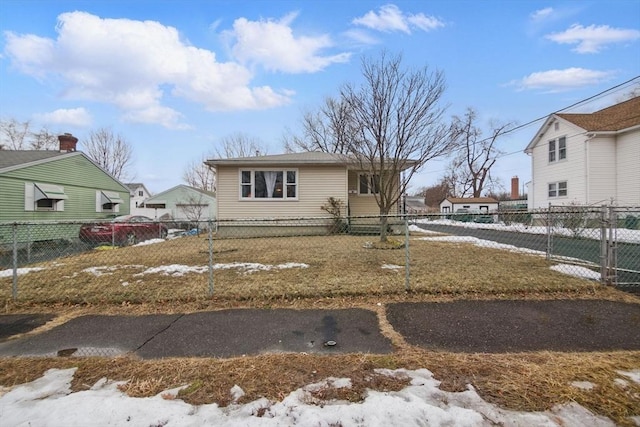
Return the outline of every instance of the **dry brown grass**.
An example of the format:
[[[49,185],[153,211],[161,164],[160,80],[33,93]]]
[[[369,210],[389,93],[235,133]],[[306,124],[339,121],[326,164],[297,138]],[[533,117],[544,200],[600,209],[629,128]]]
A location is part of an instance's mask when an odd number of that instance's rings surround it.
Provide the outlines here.
[[[272,265],[294,262],[309,264],[307,269],[282,269],[244,274],[234,269],[215,269],[214,297],[207,298],[208,275],[191,273],[184,276],[153,274],[135,276],[149,267],[176,264],[204,267],[208,262],[208,243],[204,238],[190,237],[153,245],[87,253],[44,264],[45,270],[20,277],[18,302],[10,301],[11,279],[0,279],[0,300],[5,302],[5,313],[56,312],[58,318],[32,333],[40,332],[81,314],[141,314],[187,312],[243,307],[270,308],[334,308],[363,307],[378,312],[382,332],[393,342],[396,351],[388,355],[345,354],[341,355],[272,354],[228,359],[181,359],[139,360],[133,357],[101,358],[0,358],[0,385],[11,386],[39,378],[48,368],[78,367],[72,389],[85,390],[103,377],[128,382],[120,388],[131,396],[151,396],[175,387],[187,385],[178,397],[194,404],[217,403],[224,406],[231,402],[230,388],[237,383],[246,392],[240,403],[263,397],[276,401],[302,386],[331,377],[351,377],[352,389],[323,388],[312,395],[315,403],[337,398],[357,401],[363,398],[366,389],[396,390],[405,386],[406,380],[376,375],[374,368],[430,369],[446,391],[462,391],[471,383],[483,398],[508,409],[533,411],[547,409],[557,403],[575,402],[622,425],[630,425],[629,415],[640,415],[640,385],[630,383],[625,389],[615,385],[620,370],[640,369],[640,352],[570,353],[466,354],[428,351],[408,345],[385,319],[384,304],[401,301],[447,301],[459,299],[544,299],[567,298],[604,299],[638,303],[639,298],[550,270],[545,258],[459,244],[411,240],[411,292],[404,289],[404,269],[394,270],[381,269],[382,264],[404,265],[404,249],[366,249],[364,243],[376,237],[331,236],[323,237],[215,240],[214,263],[253,262]],[[81,270],[98,266],[120,266],[99,278]],[[571,386],[572,381],[591,381],[596,387],[590,391]]]
[[[640,366],[640,352],[579,353],[466,354],[433,352],[417,349],[404,349],[390,355],[373,355],[355,354],[324,356],[299,354],[274,354],[228,359],[170,359],[143,361],[128,357],[110,359],[90,358],[31,359],[25,358],[0,359],[0,385],[11,386],[36,379],[50,368],[78,367],[72,386],[74,391],[86,390],[103,377],[129,382],[119,388],[131,396],[153,396],[173,387],[188,386],[177,396],[192,404],[217,403],[224,406],[232,402],[230,390],[236,383],[247,393],[238,402],[249,402],[261,397],[274,401],[280,400],[297,388],[331,377],[348,377],[353,381],[351,389],[324,388],[313,394],[313,403],[319,404],[332,399],[359,401],[364,398],[366,389],[386,391],[400,389],[407,385],[407,380],[385,377],[374,372],[375,368],[406,369],[428,368],[442,382],[440,388],[446,391],[463,391],[471,383],[484,399],[505,408],[522,411],[541,411],[560,403],[575,401],[595,413],[609,417],[619,425],[631,425],[628,416],[640,414],[640,385],[631,383],[625,388],[615,385],[614,379],[624,377],[616,371],[636,369]],[[580,389],[570,384],[575,381],[591,381],[596,387],[591,390]]]
[[[405,294],[405,249],[385,249],[366,248],[366,242],[375,242],[376,237],[336,236],[310,236],[306,237],[252,239],[223,239],[214,241],[214,264],[257,263],[273,266],[289,263],[305,263],[307,268],[288,268],[248,273],[236,268],[218,268],[214,270],[213,295],[216,300],[262,302],[286,299],[367,296],[388,296]],[[208,301],[209,276],[206,272],[171,275],[160,273],[142,273],[148,268],[178,264],[205,267],[209,263],[208,244],[206,238],[188,237],[151,245],[85,253],[33,266],[45,269],[18,277],[18,303],[106,304],[132,304],[173,302],[184,304]],[[411,292],[420,294],[433,295],[515,295],[552,292],[586,292],[595,290],[600,285],[549,270],[550,265],[543,257],[527,255],[463,244],[441,243],[412,239],[410,243]],[[11,278],[2,278],[0,282],[0,300],[11,306]],[[85,269],[100,267],[102,275],[97,276]],[[402,266],[397,269],[382,269],[384,264]]]

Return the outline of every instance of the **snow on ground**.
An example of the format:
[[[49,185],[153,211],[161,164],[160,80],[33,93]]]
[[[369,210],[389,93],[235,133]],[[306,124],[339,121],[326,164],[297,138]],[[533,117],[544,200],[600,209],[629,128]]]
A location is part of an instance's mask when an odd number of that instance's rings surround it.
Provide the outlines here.
[[[508,225],[501,222],[488,224],[482,223],[464,222],[445,219],[432,220],[426,219],[420,219],[416,222],[428,224],[454,226],[465,228],[474,228],[532,234],[548,234],[548,227],[544,226],[531,226],[519,223],[515,223]],[[622,228],[617,228],[612,231],[619,242],[636,243],[640,243],[640,230],[633,230]],[[581,230],[580,236],[588,238],[600,239],[600,229],[588,228]],[[571,237],[575,236],[573,231],[569,229],[560,227],[553,227],[553,231],[554,235],[561,235]]]
[[[235,262],[233,263],[219,263],[213,264],[213,269],[236,269],[246,274],[248,274],[259,271],[279,270],[293,268],[308,268],[308,264],[298,263],[287,263],[274,265],[255,263],[245,263]],[[190,266],[178,264],[147,268],[142,272],[133,276],[141,276],[147,274],[160,273],[164,275],[177,276],[182,276],[188,273],[202,274],[208,271],[209,266]]]
[[[23,275],[32,272],[43,270],[43,268],[41,267],[33,267],[31,268],[18,268],[16,271],[17,275]],[[13,269],[7,269],[3,270],[0,270],[0,278],[12,277],[13,275]]]
[[[503,244],[493,241],[481,239],[475,237],[469,236],[445,235],[444,236],[424,237],[418,238],[418,240],[423,240],[443,242],[462,243],[471,243],[477,246],[510,251],[514,252],[546,256],[545,252],[525,248],[521,248],[513,245]]]
[[[615,426],[611,420],[594,414],[576,403],[558,405],[547,411],[535,412],[510,411],[484,401],[470,384],[465,392],[447,392],[439,389],[439,383],[428,370],[377,370],[381,374],[391,376],[409,376],[410,386],[396,392],[369,391],[363,402],[329,401],[313,404],[317,399],[311,393],[315,390],[331,387],[336,388],[350,387],[350,380],[345,378],[329,378],[294,391],[280,401],[273,402],[263,398],[244,404],[234,404],[222,408],[215,404],[193,406],[176,397],[180,388],[169,390],[152,397],[144,398],[128,397],[117,388],[120,383],[103,378],[88,390],[71,393],[70,386],[76,368],[66,369],[50,369],[40,378],[32,382],[16,386],[0,397],[0,414],[3,426],[40,426],[44,427],[69,426],[200,426],[204,425],[227,426],[407,426],[490,426],[495,425],[564,427]],[[236,384],[229,392],[234,399],[241,397],[245,392]]]
[[[601,280],[601,273],[595,271],[585,267],[573,265],[563,264],[559,264],[549,267],[553,270],[562,273],[586,279],[595,280]]]
[[[482,247],[489,247],[494,249],[498,249],[527,254],[545,256],[545,252],[515,246],[511,245],[498,243],[494,241],[485,240],[470,236],[442,235],[444,236],[422,237],[416,239],[420,240],[459,243],[470,243]],[[600,280],[601,276],[599,272],[580,266],[568,264],[555,264],[549,268],[558,272],[576,277],[592,280]],[[419,227],[415,226],[415,231],[423,231]],[[584,262],[585,261],[577,260],[576,261]]]

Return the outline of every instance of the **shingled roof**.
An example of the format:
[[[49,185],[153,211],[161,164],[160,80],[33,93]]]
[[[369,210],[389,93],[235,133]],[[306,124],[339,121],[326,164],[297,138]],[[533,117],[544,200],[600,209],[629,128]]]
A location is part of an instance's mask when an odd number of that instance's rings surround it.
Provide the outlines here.
[[[0,150],[0,172],[21,167],[25,167],[38,162],[48,161],[53,158],[63,156],[75,155],[77,154],[57,151],[35,150]]]
[[[592,113],[584,114],[558,113],[557,116],[570,122],[588,131],[617,131],[640,125],[640,96],[639,96]]]

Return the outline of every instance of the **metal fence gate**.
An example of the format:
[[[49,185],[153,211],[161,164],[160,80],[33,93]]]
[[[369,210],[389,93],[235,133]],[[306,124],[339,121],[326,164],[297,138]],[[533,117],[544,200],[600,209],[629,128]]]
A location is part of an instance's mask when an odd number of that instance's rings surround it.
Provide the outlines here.
[[[549,206],[545,220],[547,228],[547,257],[551,260],[571,265],[577,268],[585,268],[599,272],[599,278],[602,283],[620,288],[632,288],[640,291],[640,208],[636,207],[601,206],[602,207],[568,205],[563,206]]]

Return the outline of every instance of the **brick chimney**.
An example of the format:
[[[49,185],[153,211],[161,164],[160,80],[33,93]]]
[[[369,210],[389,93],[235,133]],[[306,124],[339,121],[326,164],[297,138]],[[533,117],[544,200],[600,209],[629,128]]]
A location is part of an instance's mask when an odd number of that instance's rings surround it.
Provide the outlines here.
[[[519,180],[518,176],[514,176],[511,180],[511,197],[510,195],[511,200],[516,200],[520,198],[519,189]]]
[[[70,133],[66,133],[58,136],[60,151],[63,152],[71,152],[76,151],[76,145],[79,139],[75,137]]]

